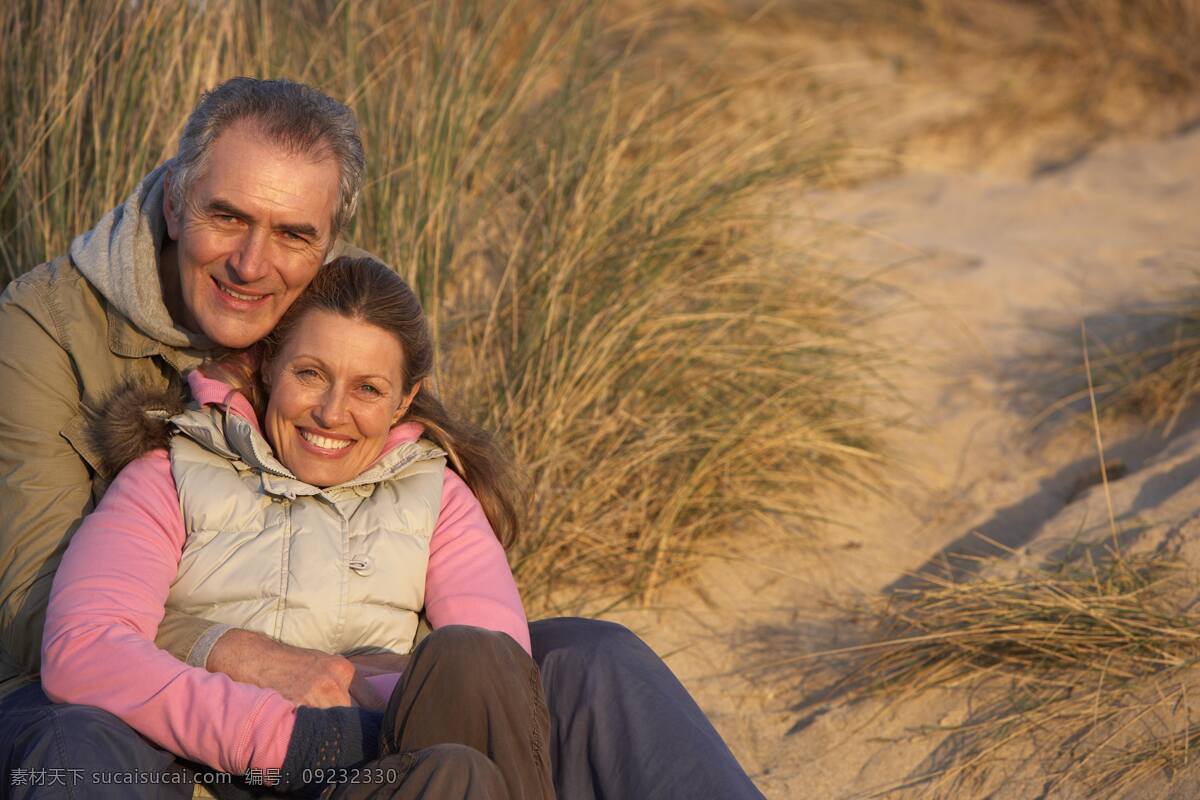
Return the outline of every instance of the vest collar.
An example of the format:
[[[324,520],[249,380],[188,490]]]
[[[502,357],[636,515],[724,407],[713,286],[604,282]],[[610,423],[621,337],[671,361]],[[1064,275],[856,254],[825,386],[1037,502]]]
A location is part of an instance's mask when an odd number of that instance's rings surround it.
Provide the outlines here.
[[[264,491],[271,495],[291,499],[301,496],[323,495],[332,500],[348,491],[363,497],[369,495],[377,484],[398,477],[407,467],[416,462],[445,456],[445,452],[425,440],[401,443],[386,453],[364,472],[348,481],[331,487],[317,487],[300,480],[277,459],[265,438],[250,421],[224,407],[207,405],[202,408],[194,408],[172,418],[170,422],[175,430],[209,450],[233,462],[235,468],[256,471],[261,474]]]

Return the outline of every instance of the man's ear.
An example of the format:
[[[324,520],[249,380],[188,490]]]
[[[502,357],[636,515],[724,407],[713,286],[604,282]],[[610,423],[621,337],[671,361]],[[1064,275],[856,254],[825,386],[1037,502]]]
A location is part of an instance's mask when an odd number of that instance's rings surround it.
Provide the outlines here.
[[[178,242],[180,226],[179,213],[173,201],[172,189],[173,171],[168,167],[163,180],[163,213],[169,238]]]

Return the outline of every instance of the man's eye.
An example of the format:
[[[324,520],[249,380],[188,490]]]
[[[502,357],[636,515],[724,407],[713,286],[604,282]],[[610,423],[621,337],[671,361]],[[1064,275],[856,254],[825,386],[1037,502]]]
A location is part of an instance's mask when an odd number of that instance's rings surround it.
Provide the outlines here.
[[[284,237],[290,241],[297,243],[307,243],[308,241],[305,237],[299,234],[292,232],[284,232]]]
[[[215,219],[220,222],[226,224],[233,224],[239,221],[237,218],[231,215],[223,214],[215,215]]]

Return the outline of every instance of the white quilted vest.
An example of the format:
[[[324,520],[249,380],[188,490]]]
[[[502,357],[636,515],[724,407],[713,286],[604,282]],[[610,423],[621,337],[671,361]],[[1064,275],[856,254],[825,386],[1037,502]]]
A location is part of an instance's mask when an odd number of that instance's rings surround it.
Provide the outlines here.
[[[444,453],[426,440],[398,446],[355,480],[324,489],[301,482],[277,461],[265,439],[243,418],[210,406],[173,417],[170,459],[187,533],[178,573],[170,591],[166,606],[193,615],[262,633],[282,642],[334,654],[369,652],[407,653],[412,647],[424,598],[429,542],[440,511],[445,463]]]

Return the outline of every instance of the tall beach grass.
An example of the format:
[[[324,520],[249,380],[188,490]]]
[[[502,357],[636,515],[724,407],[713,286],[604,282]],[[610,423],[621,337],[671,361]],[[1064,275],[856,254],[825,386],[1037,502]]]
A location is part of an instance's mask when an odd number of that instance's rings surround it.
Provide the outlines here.
[[[732,536],[760,536],[818,516],[824,489],[860,485],[879,425],[859,412],[879,350],[856,332],[850,287],[776,244],[787,196],[836,159],[836,151],[779,123],[782,106],[729,112],[741,76],[655,75],[636,69],[637,30],[615,28],[602,3],[565,3],[89,3],[49,0],[7,3],[1,12],[0,261],[12,277],[65,250],[71,239],[124,197],[142,175],[171,155],[182,121],[202,90],[231,75],[283,76],[311,83],[352,105],[360,121],[370,162],[361,210],[348,238],[392,264],[416,286],[435,324],[442,356],[437,384],[459,410],[497,432],[526,474],[525,535],[510,556],[531,610],[588,608],[642,597]]]

